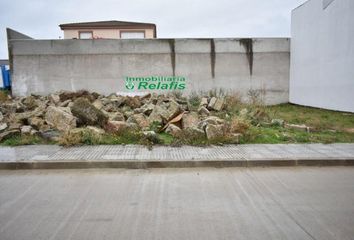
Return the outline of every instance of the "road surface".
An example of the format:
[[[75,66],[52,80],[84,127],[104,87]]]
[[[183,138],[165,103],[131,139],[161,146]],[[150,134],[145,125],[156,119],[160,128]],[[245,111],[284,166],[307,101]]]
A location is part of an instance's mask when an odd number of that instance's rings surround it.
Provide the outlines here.
[[[0,171],[0,240],[41,239],[82,239],[116,239],[160,239],[164,240],[179,239],[239,239],[273,239],[354,239],[354,167],[349,167],[295,167],[291,168],[235,168],[215,169],[211,168],[132,170],[119,169],[79,170],[42,170]]]

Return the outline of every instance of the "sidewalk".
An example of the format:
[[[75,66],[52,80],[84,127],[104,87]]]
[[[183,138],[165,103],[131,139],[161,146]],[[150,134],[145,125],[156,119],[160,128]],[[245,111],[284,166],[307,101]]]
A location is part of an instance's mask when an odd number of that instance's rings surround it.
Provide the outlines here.
[[[154,146],[151,151],[146,146],[132,145],[123,146],[117,145],[86,146],[66,148],[54,145],[39,145],[12,147],[0,147],[0,169],[61,169],[84,168],[133,168],[176,167],[237,167],[278,166],[354,166],[354,144],[331,144],[327,145],[321,144],[261,144],[257,145],[235,145],[203,147],[196,147],[186,146],[180,147]]]

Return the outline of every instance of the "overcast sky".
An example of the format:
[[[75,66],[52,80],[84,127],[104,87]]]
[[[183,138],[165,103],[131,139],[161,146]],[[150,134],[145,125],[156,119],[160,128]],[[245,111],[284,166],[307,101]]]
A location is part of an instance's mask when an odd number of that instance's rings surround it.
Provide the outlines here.
[[[1,2],[0,26],[1,34],[0,59],[7,58],[6,27],[9,27],[37,39],[58,39],[63,34],[58,25],[62,23],[109,20],[134,21],[156,23],[158,38],[227,37],[290,37],[290,24],[291,10],[303,3],[306,0],[91,0],[72,0],[68,1],[52,0],[9,0]]]

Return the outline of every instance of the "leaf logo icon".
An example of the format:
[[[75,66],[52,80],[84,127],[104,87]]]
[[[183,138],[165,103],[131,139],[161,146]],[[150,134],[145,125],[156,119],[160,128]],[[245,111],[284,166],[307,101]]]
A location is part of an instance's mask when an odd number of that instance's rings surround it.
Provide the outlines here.
[[[125,85],[128,90],[130,90],[134,89],[134,83],[130,81],[126,82],[126,85]]]

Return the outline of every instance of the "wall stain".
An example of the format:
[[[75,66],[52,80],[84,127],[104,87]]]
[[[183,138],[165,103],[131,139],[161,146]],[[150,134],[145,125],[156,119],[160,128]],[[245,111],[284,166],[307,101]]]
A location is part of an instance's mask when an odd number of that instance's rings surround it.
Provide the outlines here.
[[[216,58],[215,47],[215,43],[214,39],[210,39],[210,51],[211,67],[211,72],[212,78],[215,78],[215,66]]]
[[[239,39],[240,45],[243,45],[246,51],[246,55],[248,60],[250,72],[251,77],[253,73],[253,40],[250,38]]]
[[[170,50],[171,65],[173,74],[174,77],[175,75],[176,60],[175,45],[175,39],[168,39]]]

